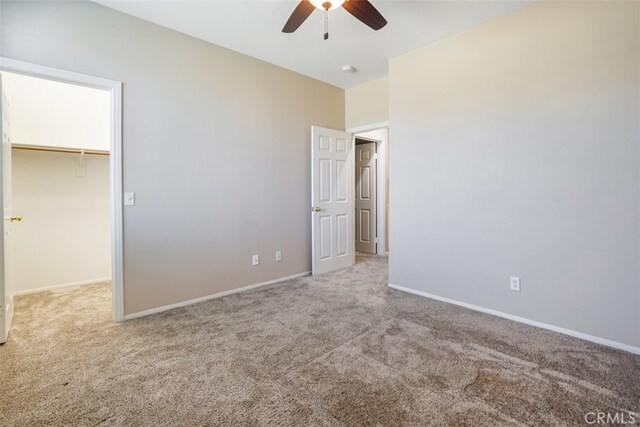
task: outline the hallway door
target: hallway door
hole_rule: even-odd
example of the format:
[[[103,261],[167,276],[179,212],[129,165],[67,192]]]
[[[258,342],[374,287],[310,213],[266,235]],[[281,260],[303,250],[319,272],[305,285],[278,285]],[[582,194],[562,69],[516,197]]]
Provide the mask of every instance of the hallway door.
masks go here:
[[[360,143],[356,139],[356,172],[355,195],[356,225],[356,250],[373,254],[377,253],[376,242],[377,219],[376,215],[377,203],[376,197],[377,193],[376,142]]]

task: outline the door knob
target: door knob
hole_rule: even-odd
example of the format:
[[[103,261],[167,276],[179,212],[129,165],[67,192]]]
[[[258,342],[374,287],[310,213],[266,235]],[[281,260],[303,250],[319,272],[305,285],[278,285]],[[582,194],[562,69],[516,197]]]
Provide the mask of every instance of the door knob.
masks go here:
[[[18,222],[22,221],[22,216],[18,215],[14,215],[16,216],[12,216],[9,218],[11,222]]]
[[[312,211],[314,212],[318,212],[322,211],[322,208],[318,207],[312,207]]]

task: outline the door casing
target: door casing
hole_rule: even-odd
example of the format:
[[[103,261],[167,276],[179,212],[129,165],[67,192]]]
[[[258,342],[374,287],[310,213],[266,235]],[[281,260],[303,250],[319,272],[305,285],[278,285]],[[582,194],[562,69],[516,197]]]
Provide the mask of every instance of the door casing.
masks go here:
[[[388,253],[388,245],[386,233],[386,227],[388,220],[387,206],[388,202],[384,189],[388,188],[388,172],[386,167],[389,150],[389,121],[351,128],[346,131],[354,134],[354,148],[355,146],[355,137],[362,140],[366,140],[377,143],[377,148],[376,150],[378,157],[377,185],[379,197],[377,199],[377,224],[378,236],[377,255],[384,255]],[[380,140],[358,135],[359,134],[382,129],[387,129],[387,140],[385,144]]]
[[[2,106],[1,110],[2,116],[1,121],[0,132],[2,139],[2,146],[0,150],[0,163],[2,166],[2,170],[0,174],[0,187],[2,190],[2,195],[3,219],[0,223],[0,233],[3,237],[0,249],[0,343],[6,342],[13,318],[14,304],[14,295],[7,293],[8,282],[12,282],[12,265],[10,257],[13,254],[8,249],[12,240],[14,239],[10,238],[13,219],[11,187],[12,168],[11,157],[10,120],[6,119],[9,114],[9,102],[6,96],[3,85],[3,76],[0,74],[0,92],[2,96],[1,102]]]
[[[102,78],[30,63],[3,57],[0,57],[0,71],[4,71],[94,88],[106,90],[110,93],[111,102],[110,151],[110,182],[111,216],[112,291],[112,314],[114,322],[120,322],[124,321],[123,233],[122,140],[122,83],[117,81]]]

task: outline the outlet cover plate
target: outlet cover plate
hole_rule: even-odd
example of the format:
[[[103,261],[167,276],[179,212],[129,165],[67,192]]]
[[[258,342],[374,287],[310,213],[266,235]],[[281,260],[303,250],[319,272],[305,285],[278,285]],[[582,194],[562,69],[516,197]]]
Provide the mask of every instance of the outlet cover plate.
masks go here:
[[[514,291],[519,291],[521,290],[520,285],[520,278],[518,277],[512,277],[514,276],[510,277],[510,289]]]

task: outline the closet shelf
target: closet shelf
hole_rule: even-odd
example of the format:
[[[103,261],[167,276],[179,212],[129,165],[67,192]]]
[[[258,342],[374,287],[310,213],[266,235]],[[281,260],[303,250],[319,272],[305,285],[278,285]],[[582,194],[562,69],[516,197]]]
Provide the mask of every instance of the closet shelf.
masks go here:
[[[40,146],[36,145],[12,144],[12,149],[53,152],[68,153],[75,153],[80,154],[84,152],[84,154],[100,155],[104,155],[108,156],[111,152],[104,150],[84,149],[61,147]]]

